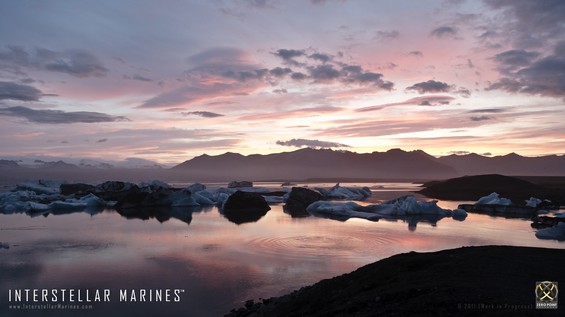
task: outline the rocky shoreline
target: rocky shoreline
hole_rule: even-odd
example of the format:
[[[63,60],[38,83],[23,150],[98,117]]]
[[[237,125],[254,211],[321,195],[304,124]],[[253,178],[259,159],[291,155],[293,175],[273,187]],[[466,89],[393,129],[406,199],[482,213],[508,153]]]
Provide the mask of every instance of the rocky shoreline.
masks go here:
[[[481,247],[466,247],[429,253],[420,253],[412,252],[398,255],[364,266],[353,272],[319,282],[286,295],[268,299],[264,299],[259,302],[247,301],[244,307],[233,310],[225,316],[433,316],[564,316],[565,305],[561,305],[557,310],[536,310],[535,283],[539,281],[556,281],[562,283],[565,279],[565,270],[560,269],[565,261],[565,250],[523,247],[501,246],[483,246]]]

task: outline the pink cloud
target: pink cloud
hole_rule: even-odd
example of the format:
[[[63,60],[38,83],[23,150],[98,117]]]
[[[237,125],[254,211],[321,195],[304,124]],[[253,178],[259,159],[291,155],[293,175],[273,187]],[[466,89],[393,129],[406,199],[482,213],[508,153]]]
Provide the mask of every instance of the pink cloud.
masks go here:
[[[450,96],[436,95],[431,95],[429,96],[425,96],[412,98],[402,102],[384,104],[357,109],[358,112],[375,111],[381,110],[389,107],[400,106],[430,106],[447,105],[456,98]]]

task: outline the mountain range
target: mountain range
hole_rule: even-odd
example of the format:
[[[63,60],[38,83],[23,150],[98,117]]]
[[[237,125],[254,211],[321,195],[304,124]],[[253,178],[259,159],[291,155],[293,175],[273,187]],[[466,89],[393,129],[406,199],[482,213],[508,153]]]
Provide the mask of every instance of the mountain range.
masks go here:
[[[304,148],[299,150],[263,155],[255,154],[246,156],[230,152],[213,156],[205,154],[193,158],[171,168],[163,168],[144,161],[133,168],[116,168],[109,164],[102,164],[97,161],[83,160],[76,164],[71,164],[64,161],[47,162],[36,159],[33,166],[20,164],[14,160],[0,160],[1,179],[8,180],[8,174],[14,174],[16,178],[55,178],[59,177],[87,180],[94,177],[101,180],[105,178],[118,179],[155,179],[183,181],[279,180],[336,179],[349,180],[400,179],[419,180],[446,179],[465,175],[500,174],[511,176],[565,176],[565,155],[552,155],[537,157],[526,157],[513,153],[507,155],[490,157],[472,154],[435,157],[421,150],[409,151],[394,149],[384,152],[360,153],[338,150]]]
[[[519,176],[565,176],[565,156],[554,155],[538,157],[525,157],[513,153],[502,156],[488,157],[474,154],[434,157],[421,150],[407,152],[399,149],[394,149],[384,152],[360,153],[327,149],[317,149],[305,148],[290,152],[286,152],[264,155],[243,155],[230,152],[216,156],[202,155],[177,165],[171,169],[199,178],[216,179],[292,180],[314,178],[377,179],[443,179],[466,175],[490,174],[494,173]]]

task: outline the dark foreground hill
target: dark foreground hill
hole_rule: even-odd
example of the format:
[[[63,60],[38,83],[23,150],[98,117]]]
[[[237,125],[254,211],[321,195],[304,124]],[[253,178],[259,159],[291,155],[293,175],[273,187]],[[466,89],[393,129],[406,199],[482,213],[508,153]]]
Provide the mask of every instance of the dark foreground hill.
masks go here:
[[[535,286],[537,281],[558,281],[560,287],[565,279],[565,270],[561,269],[565,259],[565,250],[521,247],[497,246],[468,247],[431,253],[410,253],[397,255],[363,267],[351,273],[329,279],[280,297],[265,300],[260,304],[247,303],[247,307],[232,312],[230,316],[564,316],[565,308],[563,304],[556,310],[536,310]]]
[[[565,202],[565,190],[557,188],[550,188],[532,183],[523,179],[495,174],[485,175],[467,176],[424,184],[425,188],[418,192],[428,197],[446,200],[476,200],[493,192],[496,192],[502,196],[516,202],[521,202],[532,197],[536,197],[542,199],[548,199],[555,202]]]

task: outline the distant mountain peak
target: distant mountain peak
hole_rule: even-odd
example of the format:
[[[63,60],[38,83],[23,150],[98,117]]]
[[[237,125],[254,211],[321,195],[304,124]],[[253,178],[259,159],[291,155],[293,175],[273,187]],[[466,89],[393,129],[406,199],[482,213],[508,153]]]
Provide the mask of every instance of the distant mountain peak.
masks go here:
[[[508,154],[501,157],[508,158],[519,158],[524,157],[514,152],[512,152]]]
[[[388,153],[409,153],[399,148],[391,148],[393,149],[389,149],[389,150],[385,152]]]

